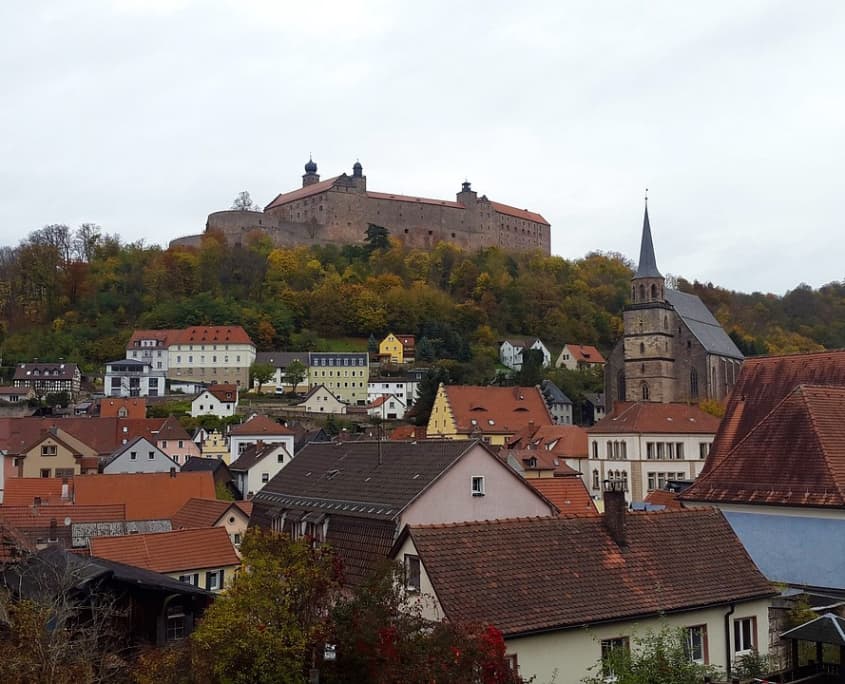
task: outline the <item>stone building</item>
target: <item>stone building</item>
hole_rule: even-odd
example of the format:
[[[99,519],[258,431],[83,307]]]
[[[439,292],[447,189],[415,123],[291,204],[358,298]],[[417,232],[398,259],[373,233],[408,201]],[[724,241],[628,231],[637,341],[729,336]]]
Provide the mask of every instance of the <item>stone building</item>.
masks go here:
[[[266,233],[276,245],[285,246],[304,244],[346,244],[362,242],[368,225],[375,224],[387,228],[391,235],[410,247],[426,249],[445,241],[469,250],[495,246],[511,250],[537,250],[550,255],[550,224],[540,214],[493,201],[473,191],[469,182],[464,182],[454,201],[433,199],[370,191],[361,164],[356,161],[351,176],[346,173],[321,181],[316,162],[308,160],[300,188],[277,195],[262,211],[220,211],[208,215],[206,231],[220,231],[231,245],[241,243],[245,236],[255,231]],[[198,245],[201,236],[190,236],[174,240],[170,245]]]
[[[657,266],[646,204],[644,218],[639,264],[632,281],[631,302],[623,312],[624,334],[609,357],[605,375],[606,401],[689,402],[696,402],[706,399],[723,400],[737,380],[744,356],[703,303],[697,296],[666,288],[664,279]]]

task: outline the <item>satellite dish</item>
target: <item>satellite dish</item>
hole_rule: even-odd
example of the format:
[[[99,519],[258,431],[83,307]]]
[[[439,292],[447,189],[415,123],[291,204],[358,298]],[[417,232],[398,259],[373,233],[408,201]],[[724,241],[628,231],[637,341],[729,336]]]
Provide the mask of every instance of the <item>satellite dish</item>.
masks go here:
[[[64,525],[66,526],[70,526],[72,521],[70,517],[65,517],[64,521]]]

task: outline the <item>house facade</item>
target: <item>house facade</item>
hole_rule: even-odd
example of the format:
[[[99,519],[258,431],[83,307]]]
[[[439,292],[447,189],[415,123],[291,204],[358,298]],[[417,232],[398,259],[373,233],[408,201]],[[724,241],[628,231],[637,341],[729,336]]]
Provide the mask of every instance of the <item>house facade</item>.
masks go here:
[[[233,545],[238,550],[247,529],[251,511],[251,503],[239,501],[233,502],[214,499],[204,499],[192,498],[172,517],[172,526],[174,530],[216,527],[222,527],[226,530]]]
[[[26,402],[37,397],[31,387],[2,386],[0,389],[0,401],[4,401],[13,404]]]
[[[540,390],[536,387],[457,386],[441,384],[438,389],[427,428],[427,434],[431,437],[439,437],[458,440],[478,438],[492,445],[503,446],[511,436],[530,425],[538,426],[554,424]]]
[[[548,367],[551,363],[551,353],[539,338],[535,338],[526,340],[513,338],[500,341],[499,354],[500,362],[505,366],[515,371],[521,370],[523,362],[523,351],[529,349],[541,351],[543,355],[543,367]]]
[[[347,408],[347,404],[342,401],[336,396],[323,384],[319,384],[311,389],[302,400],[296,406],[307,413],[313,413],[336,414],[341,415],[346,414]]]
[[[77,365],[63,362],[55,363],[41,363],[37,361],[17,364],[13,378],[13,386],[17,388],[31,388],[37,397],[42,397],[49,393],[67,392],[73,400],[78,396],[81,384],[81,373]]]
[[[234,384],[212,384],[191,400],[191,414],[193,418],[204,415],[214,415],[220,417],[229,417],[236,414],[238,403],[238,386]]]
[[[130,473],[163,473],[178,472],[181,465],[171,458],[154,444],[144,437],[139,437],[129,443],[119,448],[108,460],[101,471],[105,474]]]
[[[108,362],[105,367],[104,390],[109,397],[154,397],[166,395],[166,376],[164,370],[154,370],[148,361],[129,359]]]
[[[249,445],[229,467],[235,485],[245,499],[250,499],[257,493],[293,459],[293,451],[288,449],[284,443],[267,443],[259,442]]]
[[[290,429],[265,416],[257,415],[245,422],[231,427],[229,433],[229,465],[231,466],[250,445],[260,442],[267,444],[283,444],[289,454],[294,454],[294,432]]]
[[[31,443],[19,451],[12,461],[15,476],[25,478],[69,478],[75,475],[97,472],[99,463],[98,453],[94,448],[82,442],[71,434],[58,428],[52,428],[40,435]]]
[[[395,395],[389,394],[377,398],[367,406],[367,413],[370,418],[377,418],[383,421],[388,420],[397,420],[403,418],[406,411],[406,407],[404,401]]]
[[[570,344],[565,344],[558,356],[555,362],[555,366],[559,368],[563,367],[569,370],[584,370],[594,368],[602,369],[605,364],[605,360],[603,356],[595,347],[590,345]]]
[[[660,404],[644,402],[616,403],[614,414],[603,419],[587,430],[589,438],[588,448],[590,456],[584,482],[593,496],[600,496],[605,480],[620,482],[628,501],[642,502],[650,492],[663,489],[668,482],[676,480],[692,481],[701,473],[721,420],[690,404]]]
[[[362,406],[366,404],[369,378],[369,361],[367,352],[308,352],[308,379],[309,387],[323,385],[336,397],[347,404],[353,406],[357,405]]]
[[[270,352],[256,352],[256,363],[268,364],[274,368],[274,375],[270,382],[274,386],[277,393],[299,392],[308,389],[308,377],[307,373],[308,363],[308,352],[294,352],[270,351]],[[294,361],[301,363],[306,372],[304,377],[294,385],[292,379],[288,377],[287,370],[288,365]],[[253,383],[256,388],[258,383]]]
[[[415,336],[406,334],[395,334],[391,332],[379,343],[379,356],[386,359],[391,363],[398,364],[402,364],[413,360],[415,351]]]
[[[394,395],[403,401],[408,408],[417,400],[417,392],[419,381],[417,375],[408,375],[406,376],[372,376],[369,378],[367,391],[367,403],[370,404],[381,396],[389,394]]]
[[[546,379],[541,382],[541,391],[550,413],[555,424],[570,425],[573,423],[573,403],[569,397],[554,383],[550,380]]]
[[[426,617],[493,625],[503,632],[507,653],[522,677],[568,684],[580,683],[612,648],[635,648],[635,638],[668,626],[685,629],[692,659],[730,671],[740,656],[753,651],[766,655],[769,641],[768,605],[775,591],[749,558],[722,515],[712,510],[627,514],[622,497],[614,503],[605,502],[605,514],[528,520],[494,520],[448,525],[409,525],[392,548],[391,557],[405,566],[405,590],[423,608]],[[699,554],[694,564],[689,562],[689,539],[706,539],[719,552]],[[524,591],[527,567],[542,572],[545,581],[533,583],[531,592]]]
[[[191,437],[176,417],[171,415],[164,422],[155,436],[156,446],[170,458],[179,465],[184,465],[189,458],[201,456],[200,448],[194,442]]]

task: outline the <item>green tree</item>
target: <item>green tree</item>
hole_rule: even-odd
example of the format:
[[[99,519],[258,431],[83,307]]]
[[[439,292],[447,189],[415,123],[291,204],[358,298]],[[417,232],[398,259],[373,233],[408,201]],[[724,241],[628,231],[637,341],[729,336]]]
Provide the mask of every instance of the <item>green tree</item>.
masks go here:
[[[544,358],[542,350],[536,349],[524,349],[522,353],[522,364],[520,369],[515,378],[518,385],[528,387],[539,385],[543,378],[543,366]]]
[[[420,361],[428,362],[432,362],[435,357],[434,349],[430,342],[426,336],[422,336],[417,343],[415,347],[415,358]]]
[[[420,426],[428,424],[429,419],[440,383],[448,383],[450,379],[449,371],[442,367],[436,366],[432,368],[423,376],[418,385],[417,398],[410,413],[412,414],[414,424]]]
[[[389,232],[387,228],[370,223],[367,228],[365,239],[367,253],[371,254],[377,250],[386,250],[390,249]]]
[[[250,376],[253,384],[257,382],[257,390],[260,395],[263,385],[271,380],[275,374],[275,368],[272,364],[259,362],[257,362],[252,364],[250,371]]]
[[[631,646],[615,648],[604,654],[602,660],[592,667],[593,674],[581,680],[586,684],[605,684],[611,674],[617,678],[613,680],[618,684],[701,684],[705,676],[714,677],[717,673],[714,667],[697,663],[692,660],[686,630],[666,627],[658,632],[649,632],[642,636],[633,638]]]
[[[368,351],[372,354],[378,353],[379,349],[379,344],[373,333],[370,333],[368,340]]]
[[[307,370],[304,364],[297,359],[293,359],[288,365],[285,370],[285,378],[286,382],[292,385],[294,395],[297,391],[298,385],[304,381],[307,375]]]
[[[216,599],[191,637],[193,663],[208,674],[207,680],[237,684],[284,684],[304,681],[314,650],[325,642],[329,629],[327,621],[330,606],[338,597],[340,569],[333,554],[326,547],[314,547],[306,540],[293,541],[287,535],[250,529],[241,546],[244,568],[235,578],[230,588]]]

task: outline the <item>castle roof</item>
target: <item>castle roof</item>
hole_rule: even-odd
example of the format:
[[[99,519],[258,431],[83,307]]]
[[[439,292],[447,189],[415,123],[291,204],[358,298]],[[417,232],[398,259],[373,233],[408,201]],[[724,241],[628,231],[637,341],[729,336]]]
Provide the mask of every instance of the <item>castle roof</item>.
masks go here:
[[[640,254],[637,271],[634,278],[663,278],[657,267],[653,244],[648,213],[646,204],[644,215]]]
[[[329,190],[340,176],[336,176],[329,179],[308,185],[290,192],[277,195],[269,204],[264,207],[264,212],[276,207]]]

